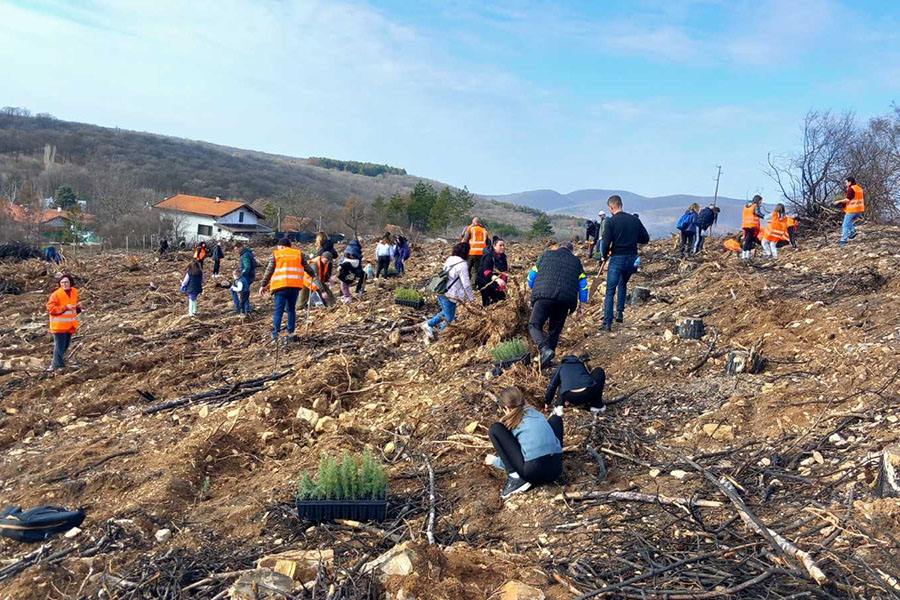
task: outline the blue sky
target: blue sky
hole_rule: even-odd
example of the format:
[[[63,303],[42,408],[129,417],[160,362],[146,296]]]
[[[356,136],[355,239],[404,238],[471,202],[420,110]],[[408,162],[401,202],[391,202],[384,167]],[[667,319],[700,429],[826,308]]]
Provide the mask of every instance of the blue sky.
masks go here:
[[[0,84],[0,105],[21,106],[65,119],[153,132],[296,156],[320,156],[388,163],[417,174],[492,195],[548,187],[564,192],[591,187],[625,189],[647,195],[678,193],[712,194],[715,165],[723,165],[722,194],[739,198],[773,190],[762,169],[768,153],[783,154],[799,147],[799,124],[807,109],[854,110],[861,120],[888,111],[900,95],[900,2],[839,2],[835,0],[614,2],[342,1],[31,0],[0,0],[0,55],[5,58]]]

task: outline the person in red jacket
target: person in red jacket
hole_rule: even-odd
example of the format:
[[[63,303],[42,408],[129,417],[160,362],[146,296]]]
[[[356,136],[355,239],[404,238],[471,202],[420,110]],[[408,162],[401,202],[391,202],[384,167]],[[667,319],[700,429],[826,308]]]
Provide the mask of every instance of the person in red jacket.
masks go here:
[[[78,290],[74,286],[74,278],[68,274],[63,274],[58,281],[59,286],[51,295],[46,305],[49,315],[49,328],[54,340],[54,353],[50,371],[65,368],[65,355],[70,345],[72,336],[79,329],[78,316],[83,310],[79,300]]]

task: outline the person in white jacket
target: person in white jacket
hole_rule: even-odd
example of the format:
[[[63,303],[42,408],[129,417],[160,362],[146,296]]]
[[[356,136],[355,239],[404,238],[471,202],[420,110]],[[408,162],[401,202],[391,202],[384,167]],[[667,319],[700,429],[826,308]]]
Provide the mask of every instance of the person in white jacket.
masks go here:
[[[437,338],[435,329],[440,323],[440,330],[445,329],[447,325],[453,321],[456,314],[457,304],[473,301],[474,297],[468,269],[469,247],[468,242],[460,242],[453,247],[452,254],[444,263],[444,270],[447,271],[449,284],[446,293],[437,297],[441,306],[441,311],[429,320],[421,325],[429,342]]]

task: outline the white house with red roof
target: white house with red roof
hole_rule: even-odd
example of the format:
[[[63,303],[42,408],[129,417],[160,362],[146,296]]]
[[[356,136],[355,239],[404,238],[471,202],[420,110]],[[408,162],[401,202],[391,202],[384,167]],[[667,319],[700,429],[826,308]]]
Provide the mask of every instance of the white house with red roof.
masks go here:
[[[245,202],[223,200],[219,197],[210,198],[181,194],[176,194],[154,205],[153,209],[159,212],[161,219],[170,222],[177,239],[183,238],[188,242],[194,243],[210,240],[227,240],[236,239],[247,240],[252,235],[259,233],[271,233],[272,229],[258,222],[265,216]]]

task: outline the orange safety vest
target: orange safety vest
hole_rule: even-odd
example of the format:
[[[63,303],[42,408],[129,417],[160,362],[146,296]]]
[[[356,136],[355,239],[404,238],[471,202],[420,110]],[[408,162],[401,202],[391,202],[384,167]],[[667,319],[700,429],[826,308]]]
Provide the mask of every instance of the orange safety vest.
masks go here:
[[[79,301],[79,294],[77,289],[72,287],[68,295],[62,288],[58,288],[51,295],[46,305],[50,317],[49,327],[51,333],[75,333],[79,326],[77,313],[75,309],[67,309],[66,306],[70,304],[75,306]]]
[[[770,242],[787,241],[789,240],[789,236],[787,232],[787,219],[778,215],[777,213],[773,213],[771,220],[764,230],[763,239]]]
[[[283,288],[308,288],[312,290],[316,289],[311,276],[304,270],[301,251],[292,248],[274,249],[275,263],[275,269],[270,281],[270,288],[273,292]]]
[[[470,256],[479,256],[483,255],[486,248],[487,238],[487,230],[481,226],[476,225],[470,227],[469,232]]]
[[[742,249],[741,243],[739,241],[730,238],[724,242],[724,248],[727,250],[736,252],[737,251],[741,251]]]
[[[787,226],[788,228],[793,227],[797,228],[797,222],[795,218],[790,216],[789,215],[786,219]]]
[[[850,199],[844,206],[844,212],[850,214],[863,213],[865,210],[864,193],[862,188],[858,185],[854,184],[851,187],[854,193],[854,198]]]
[[[195,251],[194,258],[199,261],[203,261],[204,260],[206,255],[206,251],[204,247],[198,247]]]
[[[751,204],[743,209],[742,220],[742,228],[748,229],[759,228],[760,226],[760,220],[755,212],[757,208],[757,204]]]

